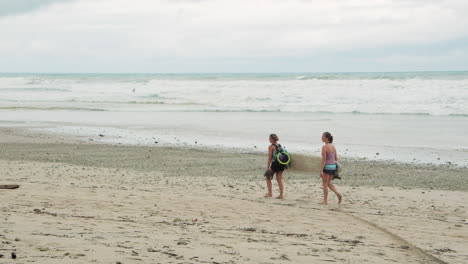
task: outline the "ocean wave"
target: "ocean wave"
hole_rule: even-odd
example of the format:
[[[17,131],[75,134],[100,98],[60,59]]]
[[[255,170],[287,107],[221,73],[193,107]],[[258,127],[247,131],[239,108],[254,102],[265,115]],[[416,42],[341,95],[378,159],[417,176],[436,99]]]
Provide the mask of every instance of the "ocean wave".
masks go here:
[[[124,104],[126,103],[131,104],[166,104],[165,102],[157,101],[129,101],[127,102],[118,102]]]
[[[187,112],[227,112],[225,113],[234,112],[232,113],[236,112],[243,113],[241,112],[261,113],[281,112],[283,111],[278,110],[261,110],[247,109],[239,110],[231,109],[233,110],[227,109],[215,109],[211,110],[202,110],[184,111]]]
[[[369,112],[355,111],[350,112],[353,114],[373,115],[410,115],[425,116],[429,116],[432,114],[425,112],[413,112],[415,113],[409,112],[400,112],[396,113],[390,112]],[[345,111],[344,113],[346,113]]]
[[[216,107],[206,108],[202,105],[198,105],[190,102],[184,103],[171,103],[149,102],[120,102],[119,104],[127,104],[133,106],[130,108],[124,108],[114,107],[110,108],[100,105],[103,107],[86,107],[78,106],[74,107],[56,106],[47,107],[33,106],[0,106],[0,110],[20,110],[43,111],[61,111],[65,110],[74,111],[90,111],[125,112],[204,112],[208,113],[212,112],[227,113],[266,113],[303,114],[326,115],[330,116],[337,115],[346,115],[391,116],[420,116],[435,117],[440,116],[464,118],[468,118],[468,114],[435,114],[423,112],[422,113],[396,112],[375,112],[353,111],[287,111],[280,109],[257,109],[251,108],[239,109],[226,107],[222,108]],[[138,105],[164,105],[165,107],[138,108]],[[116,102],[109,102],[112,104],[116,104]]]
[[[293,76],[293,79],[300,80],[393,80],[460,80],[468,80],[468,72],[464,71],[456,71],[452,72],[367,72],[345,73],[313,73]]]
[[[41,75],[37,78],[26,74],[7,77],[0,73],[0,107],[27,107],[53,110],[57,107],[95,109],[108,109],[112,111],[173,111],[266,112],[319,113],[323,110],[341,114],[384,115],[453,116],[464,117],[468,116],[468,72],[452,72],[434,73],[300,73],[266,74],[151,74],[144,75],[132,74],[87,74]],[[27,85],[31,79],[44,80],[42,85]],[[395,78],[390,81],[378,78]],[[210,77],[216,77],[214,81]]]
[[[64,101],[62,102],[81,103],[101,104],[133,104],[131,105],[140,104],[156,104],[154,105],[166,104],[165,102],[159,101],[103,101],[83,100],[79,100],[73,99],[68,101]]]
[[[342,114],[363,115],[374,115],[395,116],[401,115],[408,116],[449,116],[468,117],[468,114],[437,114],[425,112],[374,112],[352,111],[349,112],[343,111],[304,111],[307,113],[337,114]]]
[[[39,107],[19,106],[7,106],[5,107],[0,107],[0,110],[29,110],[48,111],[57,111],[64,110],[83,111],[108,111],[108,110],[97,108],[93,108],[73,107]]]
[[[288,113],[302,113],[319,114],[340,115],[344,114],[353,115],[374,115],[379,116],[377,115],[394,116],[402,115],[409,116],[449,116],[468,117],[468,114],[457,114],[439,115],[428,113],[410,113],[406,112],[398,113],[393,113],[377,112],[375,113],[371,112],[351,111],[347,112],[341,111],[342,112],[336,111],[337,112],[331,111],[286,111],[278,109],[268,110],[258,109],[211,109],[195,110],[197,109],[191,110],[187,109],[185,110],[177,110],[175,111],[188,112],[249,112],[260,113],[264,112],[269,113],[269,112]]]
[[[141,98],[163,98],[158,94],[147,94],[149,95],[139,96]]]
[[[321,111],[286,111],[278,109],[269,110],[259,109],[164,109],[160,110],[155,109],[151,110],[142,110],[142,112],[152,112],[150,111],[159,112],[212,112],[229,113],[231,112],[236,113],[240,113],[244,112],[249,113],[288,113],[292,114],[299,113],[318,114],[337,115],[373,115],[377,116],[381,115],[390,116],[396,116],[400,115],[409,116],[453,116],[468,117],[468,115],[438,115],[427,113],[376,113],[355,111],[345,112]],[[175,105],[185,105],[183,104],[172,104]]]
[[[35,87],[28,87],[24,88],[23,87],[19,88],[0,88],[0,91],[20,92],[71,92],[71,90],[70,89],[58,88],[53,88]]]
[[[250,80],[330,80],[372,79],[376,80],[380,79],[395,80],[421,79],[440,80],[468,80],[468,71],[443,71],[439,72],[435,71],[421,72],[313,72],[269,73],[196,73],[174,74],[153,73],[151,74],[139,73],[134,74],[128,73],[115,74],[111,73],[104,74],[88,73],[63,74],[57,73],[0,73],[0,78],[22,78],[30,85],[34,85],[46,83],[53,83],[57,81],[99,82],[109,82],[140,83],[145,84],[152,81],[167,80],[172,80],[179,81],[183,80],[196,81],[227,81]]]
[[[139,98],[144,99],[159,99],[163,100],[172,99],[176,99],[173,97],[167,97],[161,96],[158,94],[148,94],[150,95],[139,96]]]

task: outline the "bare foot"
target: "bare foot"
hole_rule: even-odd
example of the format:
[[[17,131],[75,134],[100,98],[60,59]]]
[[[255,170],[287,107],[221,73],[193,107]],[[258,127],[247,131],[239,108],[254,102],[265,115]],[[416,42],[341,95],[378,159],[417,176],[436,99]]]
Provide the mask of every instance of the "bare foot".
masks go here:
[[[275,198],[279,199],[283,199],[283,196],[278,196]]]
[[[337,194],[338,199],[338,203],[341,203],[342,201],[342,195],[341,194]]]
[[[272,194],[268,194],[268,193],[264,195],[265,198],[272,197]]]
[[[324,205],[328,205],[328,203],[324,201],[323,201],[318,204]]]

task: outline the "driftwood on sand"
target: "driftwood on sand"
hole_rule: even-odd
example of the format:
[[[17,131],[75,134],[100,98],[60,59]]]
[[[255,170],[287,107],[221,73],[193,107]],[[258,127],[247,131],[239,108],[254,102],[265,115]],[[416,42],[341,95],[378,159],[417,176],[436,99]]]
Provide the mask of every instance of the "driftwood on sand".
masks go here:
[[[0,189],[16,189],[20,187],[20,185],[13,184],[9,184],[7,185],[0,185]]]

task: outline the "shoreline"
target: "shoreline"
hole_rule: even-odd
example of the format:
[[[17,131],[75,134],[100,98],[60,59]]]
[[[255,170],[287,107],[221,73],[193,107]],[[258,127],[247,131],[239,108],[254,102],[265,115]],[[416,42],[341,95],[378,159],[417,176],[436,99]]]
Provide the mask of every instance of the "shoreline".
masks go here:
[[[291,113],[203,112],[146,112],[134,112],[124,109],[112,111],[98,112],[74,111],[6,111],[4,121],[16,121],[19,127],[29,128],[31,133],[41,133],[56,137],[82,138],[84,142],[90,140],[113,144],[147,145],[152,146],[155,142],[159,145],[190,147],[241,149],[248,151],[263,150],[266,141],[265,136],[272,132],[283,135],[282,142],[290,152],[316,155],[320,155],[321,142],[312,135],[321,136],[322,130],[331,130],[337,139],[336,145],[342,156],[359,159],[364,158],[375,161],[392,161],[413,164],[454,165],[461,168],[468,167],[466,139],[458,132],[465,130],[465,122],[438,117],[404,116],[386,118],[337,114]],[[270,120],[277,120],[279,127],[272,127]],[[5,126],[14,126],[14,123],[4,123]]]
[[[328,206],[318,205],[322,194],[318,173],[287,170],[285,180],[285,200],[262,198],[266,187],[263,178],[265,155],[224,151],[155,147],[110,145],[98,143],[84,143],[68,138],[18,134],[16,129],[2,128],[0,132],[0,171],[2,183],[18,183],[21,188],[14,190],[0,190],[1,214],[0,252],[7,264],[10,253],[15,252],[18,261],[28,263],[219,263],[227,264],[246,263],[371,263],[465,263],[468,259],[468,215],[465,202],[468,198],[466,182],[463,177],[461,184],[446,186],[438,182],[423,182],[431,175],[441,175],[448,170],[454,172],[453,180],[466,175],[466,170],[442,167],[426,168],[408,165],[353,161],[347,164],[344,180],[336,182],[337,188],[344,196],[343,204],[338,204],[332,194]],[[406,187],[394,185],[389,179],[401,181],[408,177],[413,182]],[[274,181],[273,192],[277,195],[277,185]],[[361,175],[370,172],[374,175]]]
[[[63,135],[59,136],[48,134],[34,133],[18,128],[0,128],[0,143],[3,147],[0,151],[0,160],[18,160],[48,162],[63,162],[77,165],[129,169],[141,171],[153,171],[158,170],[177,177],[180,171],[176,167],[190,168],[197,175],[203,175],[203,170],[214,171],[218,177],[231,177],[235,174],[244,179],[257,179],[263,175],[266,159],[266,154],[259,151],[247,151],[239,148],[212,148],[185,146],[146,146],[118,144],[111,144],[94,141],[87,141]],[[418,188],[463,191],[468,191],[468,183],[465,178],[468,173],[468,168],[451,165],[419,164],[405,163],[391,161],[375,161],[362,158],[342,158],[340,160],[343,166],[343,179],[336,182],[340,185],[384,187],[395,187],[407,189]],[[294,179],[319,181],[318,170],[320,162],[320,157],[292,153],[293,157],[293,166],[285,174],[286,179]],[[178,157],[176,163],[171,164],[172,157]],[[200,160],[195,159],[202,153]],[[103,157],[100,152],[108,154]],[[169,154],[169,158],[165,158],[165,154]]]

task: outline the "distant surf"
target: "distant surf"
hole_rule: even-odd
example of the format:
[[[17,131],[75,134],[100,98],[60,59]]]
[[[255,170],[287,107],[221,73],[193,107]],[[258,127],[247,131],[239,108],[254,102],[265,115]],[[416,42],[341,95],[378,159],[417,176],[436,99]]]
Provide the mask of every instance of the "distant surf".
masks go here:
[[[54,109],[65,108],[87,110],[99,109],[103,111],[156,111],[261,112],[304,112],[317,113],[324,112],[366,114],[389,114],[451,116],[468,116],[468,72],[412,72],[408,73],[317,73],[253,74],[20,74],[0,74],[0,107],[5,108]]]
[[[278,133],[290,151],[297,153],[319,154],[321,132],[329,131],[336,135],[336,141],[342,155],[359,158],[393,160],[405,162],[468,165],[468,141],[465,135],[468,130],[468,72],[413,72],[409,73],[283,73],[247,74],[56,74],[0,73],[0,125],[11,126],[15,123],[21,126],[30,126],[48,133],[75,135],[84,140],[104,141],[115,144],[135,144],[139,145],[172,144],[183,146],[241,148],[254,151],[263,150],[268,133]]]

